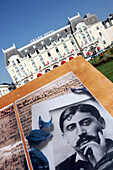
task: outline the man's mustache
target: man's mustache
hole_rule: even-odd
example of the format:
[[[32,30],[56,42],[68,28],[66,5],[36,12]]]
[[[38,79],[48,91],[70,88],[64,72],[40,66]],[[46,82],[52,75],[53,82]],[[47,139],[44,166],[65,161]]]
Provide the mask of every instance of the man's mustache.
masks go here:
[[[96,137],[91,135],[82,135],[81,137],[80,135],[79,141],[78,139],[76,147],[80,147],[83,142],[87,141],[87,143],[91,141],[99,142],[100,142],[99,139],[99,138]],[[98,139],[98,141],[96,140]]]

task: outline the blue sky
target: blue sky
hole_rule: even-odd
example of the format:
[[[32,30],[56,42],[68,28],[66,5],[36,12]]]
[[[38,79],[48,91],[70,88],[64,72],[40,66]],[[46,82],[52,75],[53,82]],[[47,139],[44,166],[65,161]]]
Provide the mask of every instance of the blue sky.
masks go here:
[[[10,77],[5,67],[5,63],[4,56],[2,50],[3,49],[5,50],[13,45],[13,43],[15,44],[17,48],[23,47],[23,46],[28,44],[32,39],[44,34],[51,30],[55,30],[59,29],[67,24],[68,20],[68,17],[72,17],[76,15],[78,11],[82,17],[84,17],[86,13],[96,14],[97,17],[102,21],[103,21],[108,17],[110,13],[113,13],[113,0],[59,0],[0,0],[0,83],[12,83],[12,79]]]

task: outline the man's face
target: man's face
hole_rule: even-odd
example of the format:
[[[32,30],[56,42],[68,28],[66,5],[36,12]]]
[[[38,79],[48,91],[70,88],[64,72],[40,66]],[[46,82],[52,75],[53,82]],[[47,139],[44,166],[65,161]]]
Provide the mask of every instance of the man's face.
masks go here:
[[[76,115],[70,115],[64,122],[64,136],[70,144],[76,151],[81,152],[85,149],[84,145],[86,146],[89,142],[93,141],[99,143],[100,141],[98,133],[99,132],[103,133],[102,132],[102,123],[97,120],[94,116],[92,116],[90,112],[82,112],[78,111],[74,114]]]

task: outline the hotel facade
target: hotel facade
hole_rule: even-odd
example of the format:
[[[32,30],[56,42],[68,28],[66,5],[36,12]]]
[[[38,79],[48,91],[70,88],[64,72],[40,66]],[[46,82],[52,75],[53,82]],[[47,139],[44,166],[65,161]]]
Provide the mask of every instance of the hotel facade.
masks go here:
[[[83,19],[78,12],[78,14],[72,18],[68,18],[68,24],[65,26],[55,31],[51,31],[33,40],[27,45],[19,49],[13,44],[13,46],[3,51],[5,58],[6,69],[7,69],[13,81],[17,88],[38,77],[43,74],[47,73],[48,71],[52,70],[61,65],[76,57],[76,56],[80,54],[85,58],[89,57],[88,56],[96,54],[98,51],[102,50],[110,45],[111,43],[110,39],[107,34],[104,26],[100,20],[99,20],[95,14],[91,15],[90,13],[86,14]]]

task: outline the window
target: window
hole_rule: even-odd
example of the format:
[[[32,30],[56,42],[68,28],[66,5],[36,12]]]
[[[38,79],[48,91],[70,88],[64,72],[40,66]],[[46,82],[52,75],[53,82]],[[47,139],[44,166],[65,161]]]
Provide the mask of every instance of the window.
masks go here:
[[[93,38],[92,36],[93,40],[95,40],[94,36]]]
[[[40,60],[43,60],[42,56],[40,54],[39,56]]]
[[[25,80],[24,83],[25,84],[29,82],[29,80]]]
[[[66,51],[68,55],[69,53],[69,51],[66,47]]]
[[[83,28],[84,32],[86,29],[86,27],[84,25]]]
[[[46,45],[44,45],[45,50],[47,50],[48,49]]]
[[[19,63],[20,63],[19,59],[16,59],[18,64]]]
[[[64,40],[61,36],[59,39],[62,43]]]
[[[110,25],[109,22],[106,23],[107,27],[111,26]]]
[[[85,35],[83,34],[81,35],[84,40],[85,36]]]
[[[60,53],[61,52],[58,53],[60,59],[62,57]]]
[[[53,40],[52,45],[55,46],[56,44],[55,40],[54,42]]]
[[[53,68],[53,69],[58,67],[58,65],[54,65]]]
[[[15,76],[12,77],[16,80],[14,81],[16,81],[19,79]]]
[[[64,48],[67,48],[67,45],[65,43],[63,44]]]
[[[75,44],[74,40],[71,40],[71,44],[74,45]]]
[[[18,74],[21,79],[22,75],[19,73],[20,74]]]
[[[2,93],[0,89],[0,97],[2,97]]]
[[[46,65],[44,61],[43,60],[42,62],[45,67]]]
[[[100,31],[99,33],[100,37],[102,37],[102,33]]]
[[[35,64],[35,63],[33,59],[31,59],[31,62],[34,66]]]
[[[4,95],[5,94],[5,90],[3,90]]]
[[[18,67],[15,67],[15,70],[18,74],[19,70]]]
[[[13,66],[15,66],[16,65],[14,61],[12,61]]]
[[[39,50],[36,50],[36,53],[39,54]]]
[[[35,71],[38,71],[38,69],[35,64],[34,69],[35,67]]]
[[[92,41],[90,37],[88,37],[88,40],[91,42]]]
[[[71,34],[69,33],[67,34],[68,38],[71,38]]]
[[[22,65],[19,66],[22,72],[24,69]]]
[[[59,51],[57,47],[56,50],[57,54]]]
[[[49,51],[48,54],[49,58],[51,55]]]
[[[84,38],[85,46],[87,44],[87,40],[85,39]]]
[[[86,34],[87,38],[89,35],[89,33],[87,31]]]
[[[99,28],[100,27],[96,26],[96,29],[99,30]]]
[[[91,30],[90,33],[92,34]]]
[[[39,56],[40,60],[45,67],[46,65],[45,63],[44,60],[40,54]]]
[[[46,69],[45,72],[46,73],[50,71],[50,69]]]
[[[23,70],[22,72],[25,77],[27,75],[25,71]]]
[[[103,43],[106,44],[106,41],[104,39]]]
[[[28,52],[28,57],[31,58],[31,56]]]
[[[77,29],[80,31],[78,32],[82,32],[82,29],[81,28]]]
[[[74,44],[74,49],[77,50],[78,50],[77,46],[75,45]]]

